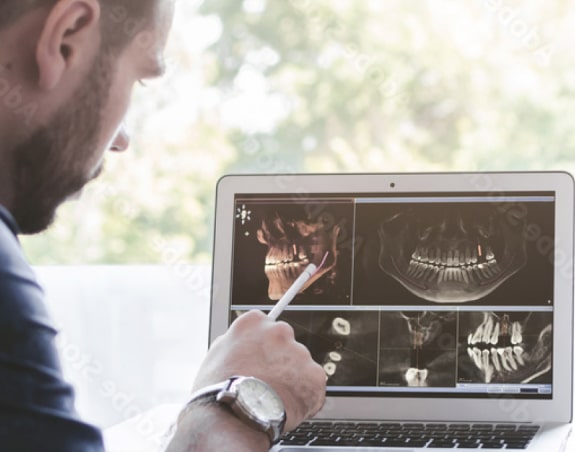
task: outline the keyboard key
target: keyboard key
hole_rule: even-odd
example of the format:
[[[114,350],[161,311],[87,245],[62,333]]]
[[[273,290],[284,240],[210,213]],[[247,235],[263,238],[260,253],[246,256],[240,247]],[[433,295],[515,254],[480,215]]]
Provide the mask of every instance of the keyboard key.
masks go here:
[[[477,431],[489,431],[493,430],[493,425],[491,424],[473,424],[472,426],[472,430]]]
[[[471,428],[472,427],[468,424],[452,424],[448,426],[448,430],[453,431],[469,431]]]

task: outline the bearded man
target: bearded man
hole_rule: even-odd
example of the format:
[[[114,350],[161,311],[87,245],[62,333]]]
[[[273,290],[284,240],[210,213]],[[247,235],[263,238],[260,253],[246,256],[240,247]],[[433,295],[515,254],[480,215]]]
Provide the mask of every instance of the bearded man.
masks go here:
[[[164,71],[162,56],[174,13],[174,0],[0,0],[0,449],[12,452],[19,451],[99,452],[105,450],[99,430],[81,421],[75,411],[72,388],[64,382],[54,342],[56,332],[45,308],[42,291],[19,246],[17,235],[39,233],[51,224],[58,206],[101,172],[105,150],[122,151],[127,149],[129,140],[121,125],[128,106],[133,85],[138,81],[161,76]],[[213,343],[193,385],[195,391],[225,381],[236,375],[253,376],[268,390],[277,395],[285,410],[286,419],[279,430],[290,430],[320,409],[325,397],[325,373],[312,359],[307,349],[295,341],[292,328],[282,322],[271,322],[263,313],[254,311],[237,319],[228,332]],[[190,402],[179,416],[176,432],[167,450],[172,451],[216,450],[265,451],[280,432],[272,434],[248,423],[225,406],[208,397],[200,397]]]

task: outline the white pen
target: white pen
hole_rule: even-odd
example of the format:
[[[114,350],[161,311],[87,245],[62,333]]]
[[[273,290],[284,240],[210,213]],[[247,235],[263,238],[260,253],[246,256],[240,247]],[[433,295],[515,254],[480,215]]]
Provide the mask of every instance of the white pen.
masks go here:
[[[283,311],[289,304],[299,292],[305,284],[317,270],[317,266],[313,264],[309,264],[304,271],[294,282],[284,294],[268,314],[269,319],[276,320]]]

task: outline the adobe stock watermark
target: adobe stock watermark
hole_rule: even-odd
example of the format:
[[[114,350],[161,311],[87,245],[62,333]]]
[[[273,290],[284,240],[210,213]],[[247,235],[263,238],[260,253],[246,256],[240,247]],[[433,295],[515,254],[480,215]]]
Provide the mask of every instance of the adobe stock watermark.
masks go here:
[[[137,47],[141,50],[144,55],[153,60],[161,56],[154,33],[146,27],[146,18],[134,18],[124,6],[116,5],[109,10],[109,18],[128,39],[133,39]],[[169,78],[173,73],[177,71],[178,63],[174,58],[166,58],[163,62],[165,66],[166,74],[162,75],[164,79]]]
[[[338,21],[325,15],[320,9],[316,2],[312,0],[290,0],[291,5],[304,16],[308,18],[319,34],[324,36],[338,45],[342,50],[344,58],[350,62],[357,72],[363,75],[364,79],[369,83],[374,85],[383,98],[390,99],[394,99],[400,102],[405,102],[408,97],[400,92],[399,85],[391,74],[387,73],[374,56],[361,51],[358,47],[350,43],[342,43],[337,34],[344,29],[343,25]]]
[[[30,126],[34,117],[38,110],[38,104],[33,102],[26,102],[23,96],[22,89],[22,85],[18,83],[11,83],[7,77],[7,69],[4,65],[0,64],[0,101],[4,106],[13,111],[16,116],[22,117],[26,126]]]
[[[495,16],[498,22],[509,35],[518,42],[523,49],[530,51],[533,55],[537,63],[543,66],[549,66],[553,55],[553,46],[543,39],[538,27],[529,23],[522,15],[519,9],[510,7],[505,4],[504,0],[479,0],[485,7],[489,11]]]
[[[113,409],[125,419],[130,419],[142,414],[143,410],[135,401],[134,395],[124,392],[115,381],[105,376],[102,364],[90,354],[86,352],[78,345],[70,341],[65,334],[61,333],[56,337],[56,344],[60,352],[60,357],[67,366],[79,374],[83,380],[93,385],[97,383],[97,393],[103,399],[107,400]],[[164,429],[157,429],[149,417],[144,414],[136,421],[134,426],[137,433],[143,437],[146,441],[150,441],[159,446],[163,443],[165,434]]]
[[[169,268],[177,278],[183,280],[186,286],[194,292],[199,292],[210,291],[211,283],[207,276],[206,272],[202,271],[197,265],[193,265],[186,262],[184,254],[173,245],[168,243],[168,241],[161,237],[157,237],[152,240],[151,244],[152,250],[160,256],[161,263]],[[213,290],[214,294],[218,291],[214,285]]]
[[[491,177],[487,174],[478,173],[471,176],[471,183],[474,188],[488,193],[488,197],[494,199],[493,203],[494,207],[500,215],[504,216],[505,221],[512,227],[517,227],[524,223],[525,225],[522,231],[522,238],[528,243],[532,243],[536,251],[542,256],[547,259],[550,264],[554,265],[559,275],[562,277],[571,280],[573,271],[573,263],[571,257],[571,253],[559,241],[556,237],[551,236],[552,232],[546,232],[538,222],[528,221],[529,208],[524,202],[510,201],[506,199],[505,191],[496,187]]]
[[[112,184],[99,182],[92,185],[88,194],[85,199],[88,201],[101,202],[111,200],[111,207],[114,213],[120,213],[125,219],[134,219],[138,213],[138,209],[133,201],[127,200],[120,194],[118,189]]]

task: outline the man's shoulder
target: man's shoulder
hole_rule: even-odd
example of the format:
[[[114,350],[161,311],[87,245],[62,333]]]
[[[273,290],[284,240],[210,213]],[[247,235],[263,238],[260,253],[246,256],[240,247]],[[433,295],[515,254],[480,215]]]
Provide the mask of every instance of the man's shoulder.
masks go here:
[[[19,273],[23,271],[27,274],[33,273],[30,267],[27,263],[24,256],[18,240],[13,231],[0,216],[0,273]]]
[[[0,325],[5,327],[14,322],[18,322],[22,320],[30,320],[47,325],[51,323],[43,302],[44,294],[31,267],[26,260],[19,243],[13,232],[4,222],[0,220]]]

